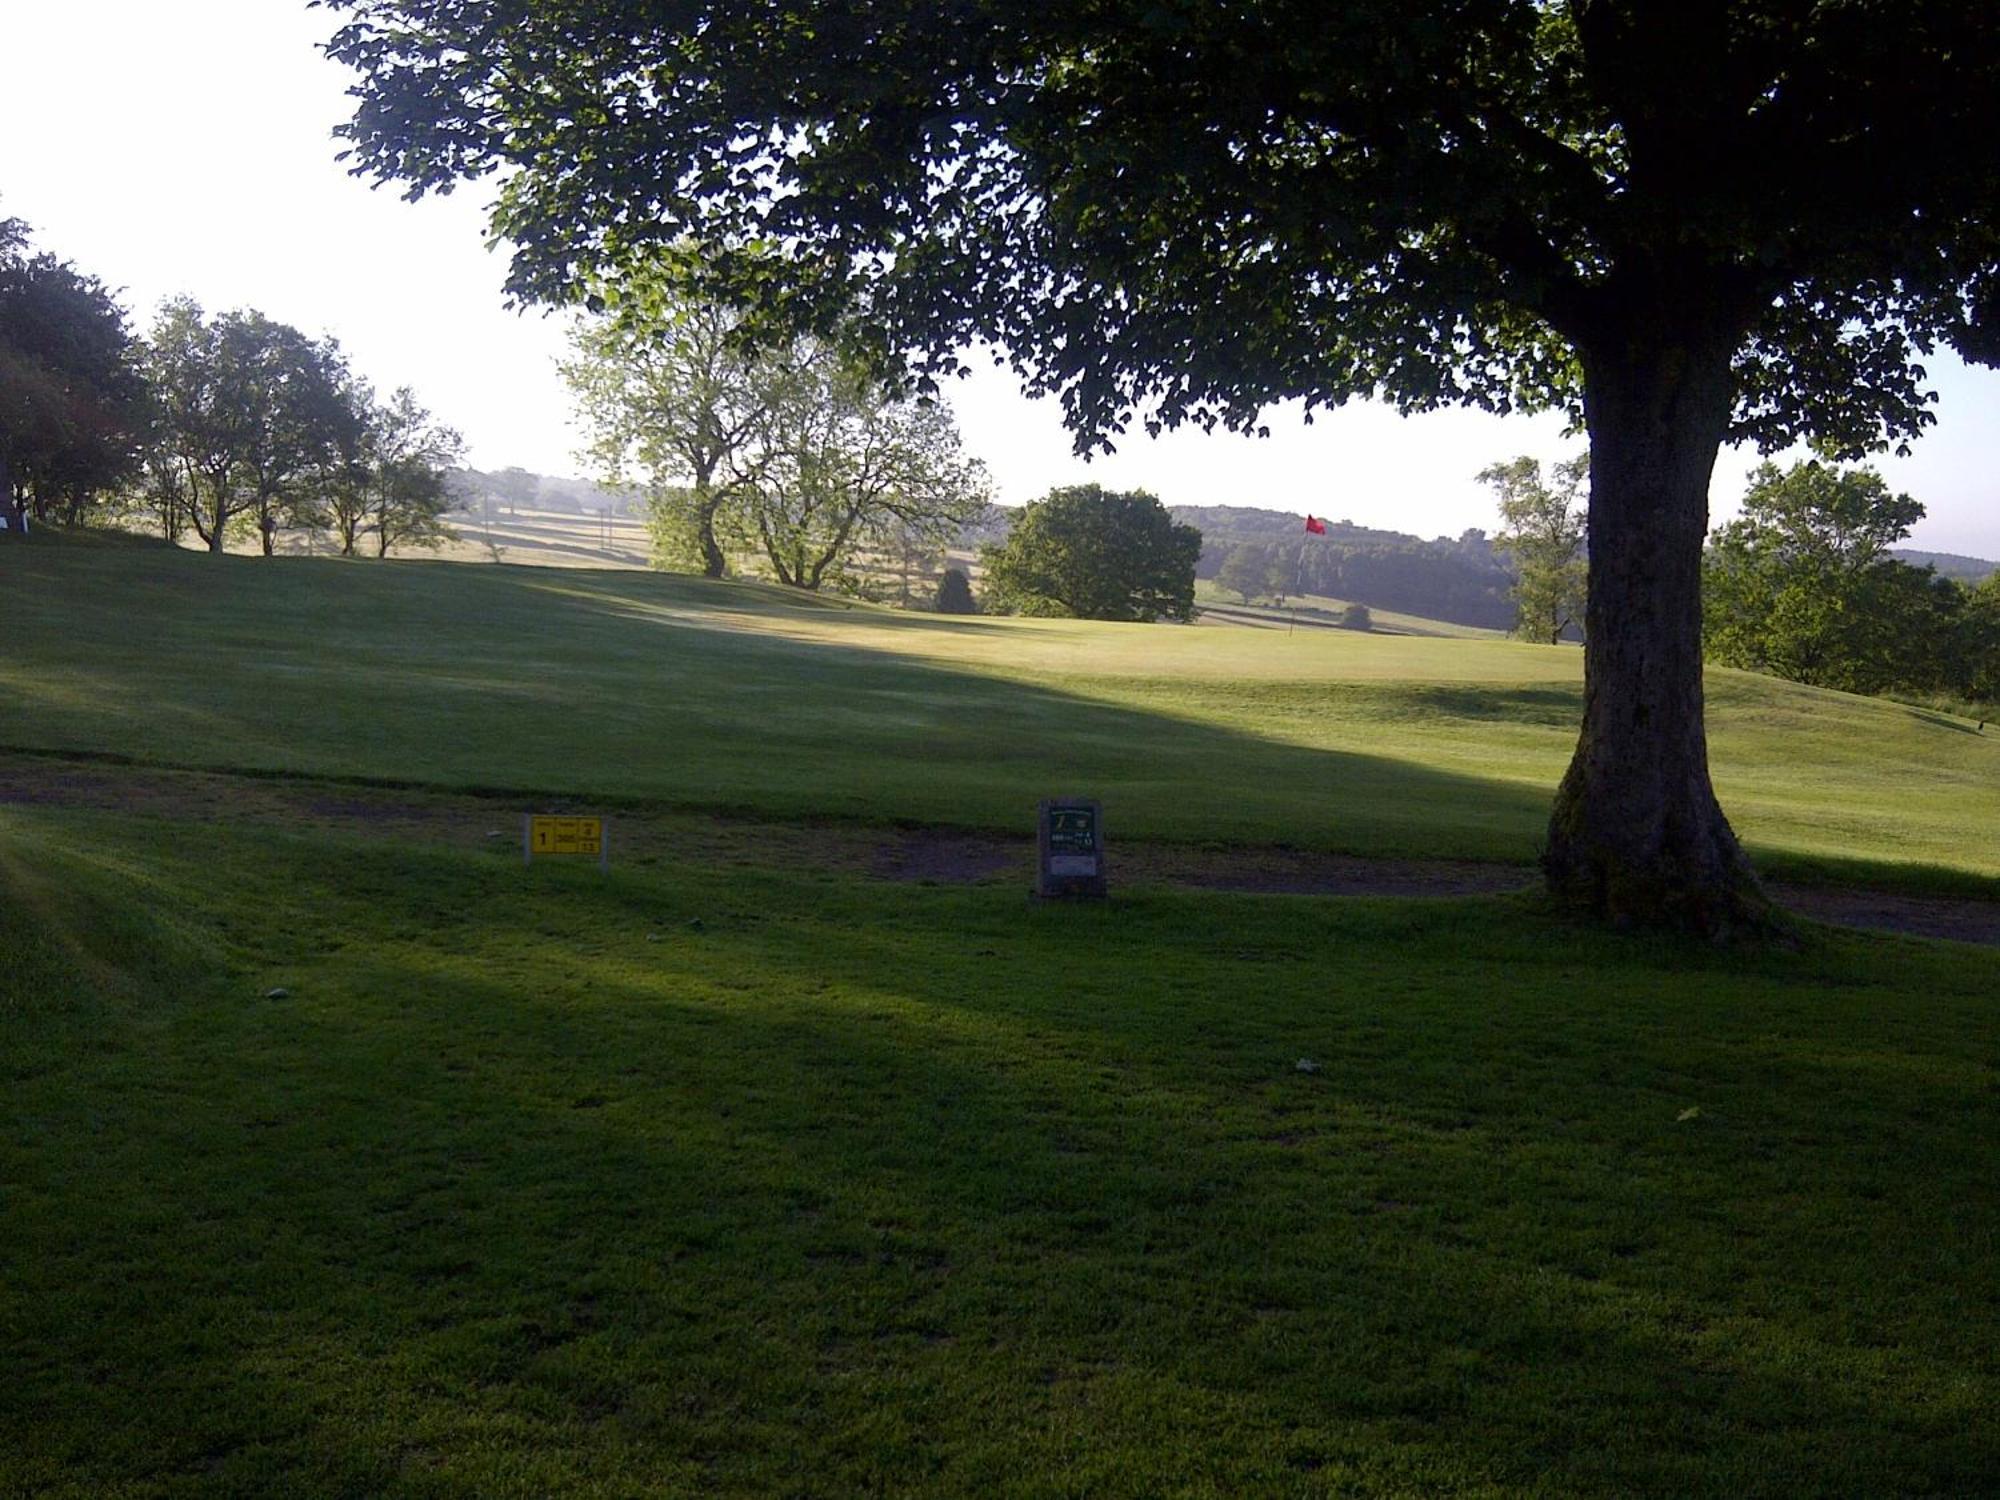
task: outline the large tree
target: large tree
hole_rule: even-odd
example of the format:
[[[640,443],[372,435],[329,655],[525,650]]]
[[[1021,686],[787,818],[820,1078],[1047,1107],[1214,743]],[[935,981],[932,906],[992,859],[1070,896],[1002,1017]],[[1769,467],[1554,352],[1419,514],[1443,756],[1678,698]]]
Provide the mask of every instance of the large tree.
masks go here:
[[[561,366],[589,432],[591,455],[608,483],[619,485],[639,477],[646,489],[658,532],[684,539],[704,575],[720,579],[728,569],[718,525],[720,514],[754,482],[763,459],[772,388],[756,357],[733,343],[738,316],[722,303],[681,295],[671,278],[655,268],[630,272],[596,291],[597,310],[581,319],[572,333],[573,357]]]
[[[830,346],[806,343],[758,377],[770,391],[755,479],[740,487],[743,522],[781,583],[813,591],[830,581],[851,582],[851,564],[859,550],[928,546],[940,550],[990,503],[985,466],[967,455],[950,412],[938,402],[906,399]]]
[[[1851,454],[1916,434],[1928,419],[1914,357],[1945,340],[1976,360],[2000,354],[2000,16],[1988,0],[1142,0],[1032,5],[1013,0],[779,0],[754,6],[713,0],[330,0],[350,14],[331,51],[362,71],[351,137],[358,167],[423,192],[499,172],[494,228],[517,247],[510,285],[522,297],[564,300],[589,276],[688,239],[703,251],[703,278],[771,324],[866,329],[877,354],[900,351],[919,380],[954,369],[975,340],[1005,347],[1033,389],[1059,392],[1082,445],[1106,441],[1133,418],[1254,426],[1271,402],[1384,397],[1405,408],[1566,406],[1586,423],[1592,453],[1585,722],[1553,816],[1544,864],[1556,895],[1600,914],[1720,931],[1761,918],[1764,900],[1710,787],[1702,713],[1700,571],[1711,465],[1726,438],[1779,446],[1812,434]]]
[[[1112,492],[1091,484],[1057,488],[1023,508],[1003,543],[983,548],[988,598],[1001,607],[1026,613],[1114,621],[1193,620],[1195,571],[1203,536],[1194,526],[1177,523],[1156,497],[1144,491]]]
[[[123,309],[100,281],[52,254],[31,252],[27,229],[19,220],[0,220],[0,506],[18,515],[32,505],[39,518],[75,522],[95,499],[137,474],[148,413],[147,392]]]

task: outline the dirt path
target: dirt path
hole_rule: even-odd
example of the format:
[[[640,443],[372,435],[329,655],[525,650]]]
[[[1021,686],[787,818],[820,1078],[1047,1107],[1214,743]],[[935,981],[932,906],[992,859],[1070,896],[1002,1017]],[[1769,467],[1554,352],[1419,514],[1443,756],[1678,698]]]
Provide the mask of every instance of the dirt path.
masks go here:
[[[0,804],[49,805],[132,812],[160,818],[325,830],[471,848],[516,847],[523,799],[297,779],[124,765],[95,760],[0,752]],[[753,867],[782,861],[888,880],[952,884],[1014,878],[1025,888],[1033,875],[1033,839],[937,828],[883,828],[841,823],[778,822],[672,809],[620,810],[613,815],[614,859],[643,865],[676,858]],[[1443,897],[1501,893],[1531,888],[1537,876],[1530,867],[1459,861],[1374,859],[1280,848],[1134,844],[1112,850],[1112,874],[1118,882],[1264,893],[1340,896]],[[1771,890],[1786,907],[1820,922],[2000,946],[2000,902],[1780,883]],[[537,803],[537,811],[565,811],[561,806]]]

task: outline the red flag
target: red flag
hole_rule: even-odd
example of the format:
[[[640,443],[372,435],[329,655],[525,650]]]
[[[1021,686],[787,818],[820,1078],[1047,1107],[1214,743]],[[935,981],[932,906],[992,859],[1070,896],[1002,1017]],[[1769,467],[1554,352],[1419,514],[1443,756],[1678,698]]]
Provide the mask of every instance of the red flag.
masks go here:
[[[1326,531],[1326,526],[1324,522],[1309,514],[1305,518],[1305,531],[1313,534],[1324,535]]]

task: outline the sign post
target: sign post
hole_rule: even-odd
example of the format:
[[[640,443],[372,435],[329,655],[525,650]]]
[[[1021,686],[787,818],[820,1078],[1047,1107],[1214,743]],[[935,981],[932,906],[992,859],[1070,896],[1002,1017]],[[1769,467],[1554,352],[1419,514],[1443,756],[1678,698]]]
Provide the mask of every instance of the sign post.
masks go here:
[[[536,857],[595,857],[602,869],[608,870],[608,822],[600,817],[526,814],[523,820],[523,864],[531,864]]]
[[[1039,804],[1036,897],[1048,899],[1101,899],[1108,895],[1102,835],[1101,805],[1091,799],[1045,799]]]

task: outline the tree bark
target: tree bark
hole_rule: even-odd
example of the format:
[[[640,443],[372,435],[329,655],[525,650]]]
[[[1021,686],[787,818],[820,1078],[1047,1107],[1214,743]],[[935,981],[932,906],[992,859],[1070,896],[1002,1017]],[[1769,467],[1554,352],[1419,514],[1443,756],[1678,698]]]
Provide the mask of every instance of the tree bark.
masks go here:
[[[1697,341],[1622,339],[1582,351],[1592,488],[1588,517],[1588,595],[1585,613],[1585,712],[1579,744],[1556,800],[1543,862],[1551,894],[1563,904],[1612,923],[1669,927],[1718,938],[1768,925],[1770,908],[1714,794],[1708,766],[1703,715],[1701,577],[1710,478],[1733,402],[1732,338]]]
[[[715,531],[715,516],[720,503],[719,498],[705,498],[698,505],[698,537],[703,559],[703,575],[711,579],[723,579],[727,574],[727,559],[719,545]]]

